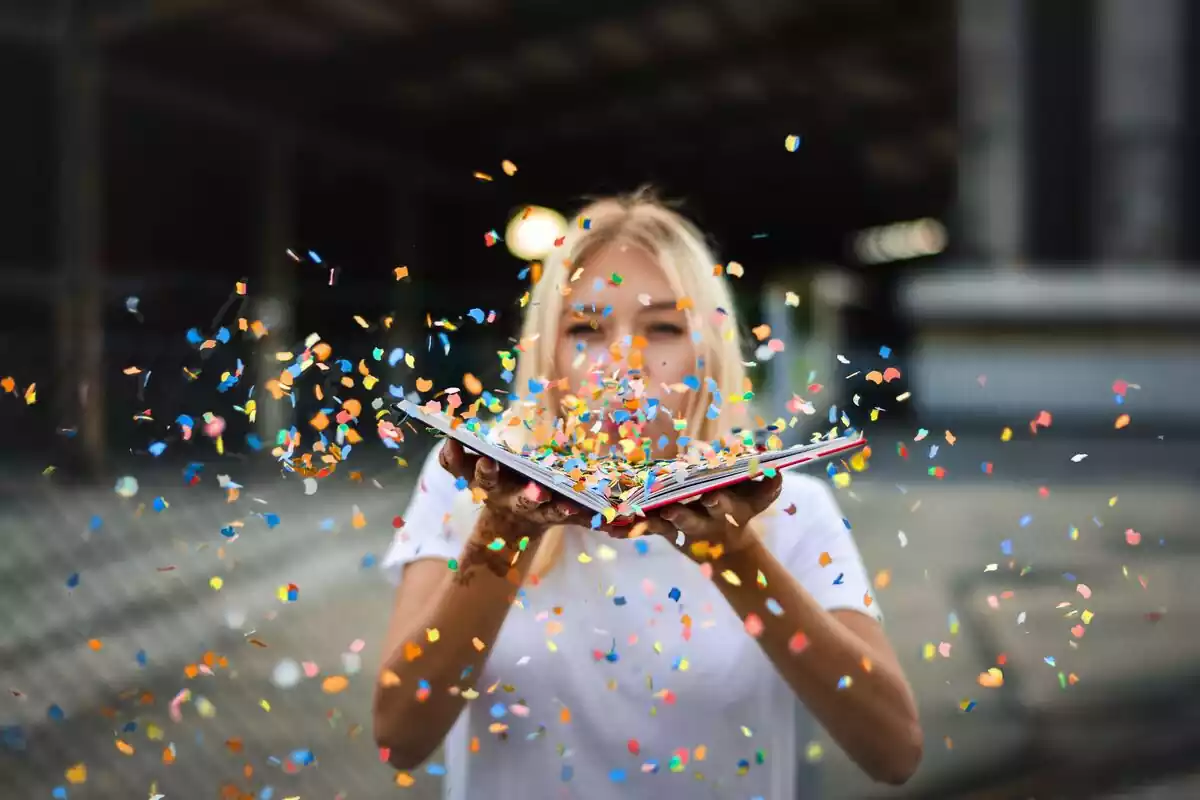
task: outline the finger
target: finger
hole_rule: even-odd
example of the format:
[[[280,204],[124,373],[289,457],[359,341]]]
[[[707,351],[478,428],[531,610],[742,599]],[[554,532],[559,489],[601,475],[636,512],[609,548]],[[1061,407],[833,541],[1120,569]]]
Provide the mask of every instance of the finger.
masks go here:
[[[537,510],[551,499],[551,494],[548,490],[534,482],[530,481],[518,490],[514,491],[506,487],[502,490],[502,494],[512,512],[522,516],[532,517]]]
[[[479,457],[468,455],[460,443],[451,439],[447,439],[439,452],[439,464],[448,472],[456,477],[471,479],[474,475],[475,470]]]
[[[711,520],[707,515],[681,504],[669,506],[658,515],[676,529],[681,531],[690,536],[703,535],[711,529]]]
[[[588,512],[581,507],[568,501],[559,500],[546,503],[536,509],[535,513],[538,521],[551,525],[582,524],[588,516]]]
[[[740,527],[746,519],[752,516],[745,502],[733,494],[722,491],[708,494],[701,498],[700,504],[710,519]]]
[[[747,495],[744,499],[750,507],[751,516],[757,515],[772,505],[780,496],[782,489],[782,476],[777,474],[774,476],[754,483]]]
[[[474,473],[473,478],[475,485],[489,493],[497,489],[500,483],[500,471],[496,462],[488,458],[479,458],[474,465]]]

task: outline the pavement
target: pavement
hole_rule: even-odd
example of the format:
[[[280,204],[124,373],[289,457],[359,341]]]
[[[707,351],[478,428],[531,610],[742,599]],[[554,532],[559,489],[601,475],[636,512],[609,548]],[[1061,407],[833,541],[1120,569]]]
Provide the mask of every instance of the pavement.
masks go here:
[[[415,473],[382,460],[362,467],[362,481],[351,481],[344,467],[307,497],[300,480],[238,474],[238,466],[206,466],[200,485],[186,487],[178,469],[140,467],[138,496],[125,500],[110,487],[64,486],[31,468],[0,491],[0,686],[0,771],[5,797],[48,797],[60,786],[73,798],[142,797],[154,791],[168,798],[248,797],[438,797],[440,779],[423,768],[402,791],[370,740],[370,693],[392,592],[372,564],[390,541],[392,518],[403,511]],[[1042,438],[1005,444],[991,431],[963,434],[930,461],[928,444],[906,436],[907,460],[895,454],[890,435],[877,436],[872,468],[839,495],[870,570],[877,578],[888,630],[919,697],[927,737],[925,762],[915,780],[897,791],[874,788],[830,745],[820,765],[825,797],[1036,796],[1036,784],[1011,795],[986,792],[1028,768],[1038,781],[1119,762],[1122,755],[1197,725],[1168,715],[1197,707],[1193,676],[1200,665],[1200,603],[1194,590],[1200,555],[1191,501],[1199,478],[1191,441],[1163,438]],[[1150,771],[1137,789],[1111,788],[1114,797],[1186,797],[1194,782]],[[315,663],[320,675],[287,689],[272,685],[272,672],[283,658]],[[217,486],[216,474],[227,471],[247,486],[232,504]],[[985,689],[978,677],[994,666],[1003,672],[1004,686]],[[322,679],[346,674],[348,688],[330,694]],[[168,707],[184,688],[191,692],[174,721]],[[296,602],[282,602],[277,594],[290,583],[300,589]],[[188,665],[204,664],[208,653],[213,673],[188,676]],[[927,473],[931,463],[947,468],[942,479]],[[239,521],[236,540],[221,532]]]

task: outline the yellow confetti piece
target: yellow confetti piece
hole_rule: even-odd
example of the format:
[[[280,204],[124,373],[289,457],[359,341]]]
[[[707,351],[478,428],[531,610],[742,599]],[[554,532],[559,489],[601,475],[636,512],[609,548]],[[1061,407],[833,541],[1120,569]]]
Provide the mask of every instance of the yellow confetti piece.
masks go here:
[[[473,177],[478,180],[482,182],[491,182],[494,180],[492,176],[488,174],[479,171],[473,172]]]
[[[396,786],[403,788],[407,788],[412,787],[415,783],[415,779],[409,772],[397,772],[394,781]]]
[[[358,315],[354,315],[353,319],[359,326],[365,329],[369,329],[371,324],[362,317]]]
[[[259,705],[264,711],[269,712],[271,711],[271,706],[269,702],[265,699],[260,699]]]
[[[431,643],[438,641],[440,637],[440,633],[439,629],[435,628],[427,628],[426,631],[426,636],[427,640]]]
[[[87,769],[84,763],[78,763],[68,768],[65,772],[65,777],[68,783],[76,785],[85,783],[87,779]]]
[[[731,261],[725,266],[725,272],[730,276],[739,278],[744,276],[744,268],[739,262]]]
[[[36,392],[36,383],[32,383],[26,390],[24,394],[24,400],[28,406],[35,403],[37,399]]]
[[[476,637],[472,639],[472,643],[474,647],[478,652],[481,652],[488,646],[480,639]]]
[[[220,591],[225,583],[222,578],[218,576],[215,576],[210,579],[209,584],[211,588],[215,591]]]
[[[149,723],[146,728],[146,737],[152,741],[159,741],[165,736],[163,729],[157,725]]]
[[[1001,442],[1007,442],[1011,440],[1013,436],[1013,432],[1011,428],[1005,427],[1001,433]]]
[[[805,749],[805,758],[811,763],[819,762],[823,757],[823,746],[818,742],[815,741],[808,743]]]
[[[721,573],[722,578],[730,584],[734,586],[741,586],[741,579],[736,573],[731,570],[726,570]]]
[[[510,160],[506,159],[502,161],[501,166],[503,171],[506,176],[511,177],[518,171],[518,167]]]
[[[788,291],[785,295],[785,304],[790,307],[798,307],[800,304],[800,296],[794,292]]]
[[[592,558],[585,552],[580,552],[577,558],[578,562],[582,564],[587,564],[592,562]]]

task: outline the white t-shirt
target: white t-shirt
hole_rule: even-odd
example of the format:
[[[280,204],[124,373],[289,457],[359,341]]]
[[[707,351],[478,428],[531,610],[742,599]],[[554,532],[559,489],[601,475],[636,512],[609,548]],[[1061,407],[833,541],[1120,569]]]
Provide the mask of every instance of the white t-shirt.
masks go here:
[[[790,800],[796,796],[797,774],[807,740],[798,740],[811,721],[715,585],[671,543],[654,535],[626,542],[580,528],[568,529],[562,559],[536,587],[526,583],[507,617],[476,686],[481,695],[468,704],[444,743],[447,800],[591,798],[759,798]],[[861,558],[832,492],[822,480],[786,472],[780,499],[760,517],[765,544],[824,608],[857,609],[880,619]],[[405,564],[420,559],[458,558],[476,509],[437,463],[435,450],[421,472],[420,482],[382,566],[398,584]]]

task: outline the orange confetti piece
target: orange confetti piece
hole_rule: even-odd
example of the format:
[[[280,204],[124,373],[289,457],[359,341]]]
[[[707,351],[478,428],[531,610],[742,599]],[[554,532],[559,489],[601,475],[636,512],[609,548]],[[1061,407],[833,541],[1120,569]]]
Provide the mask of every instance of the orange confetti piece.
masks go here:
[[[891,576],[890,570],[884,569],[877,573],[874,580],[875,589],[881,589],[885,588],[890,584]]]
[[[1126,414],[1121,414],[1116,420],[1114,426],[1115,429],[1121,429],[1129,425],[1131,421],[1130,415]]]
[[[433,381],[423,378],[417,378],[415,384],[418,392],[425,393],[431,390],[433,386]]]
[[[330,676],[324,679],[322,683],[322,689],[325,694],[337,694],[345,690],[349,685],[348,679],[344,676],[336,675],[338,676]]]
[[[570,723],[572,718],[570,709],[564,706],[560,710],[560,722],[564,724]]]
[[[97,652],[103,648],[103,644],[101,640],[93,638],[88,641],[88,646],[92,651]]]
[[[404,788],[412,787],[415,783],[415,779],[410,773],[401,771],[403,772],[397,772],[395,778],[395,785]]]
[[[765,323],[752,329],[752,332],[758,341],[763,341],[769,338],[771,333],[771,327]]]
[[[11,377],[6,377],[0,380],[0,388],[6,393],[13,393],[16,385],[15,380]]]
[[[410,662],[415,661],[422,654],[422,650],[420,646],[413,642],[410,641],[405,643],[404,648],[404,655],[406,660]]]
[[[68,783],[77,785],[85,783],[87,779],[87,769],[84,763],[78,763],[68,768],[65,772],[65,777]]]
[[[819,557],[818,562],[820,566],[824,567],[830,565],[832,562],[832,558],[828,552],[822,552]]]

